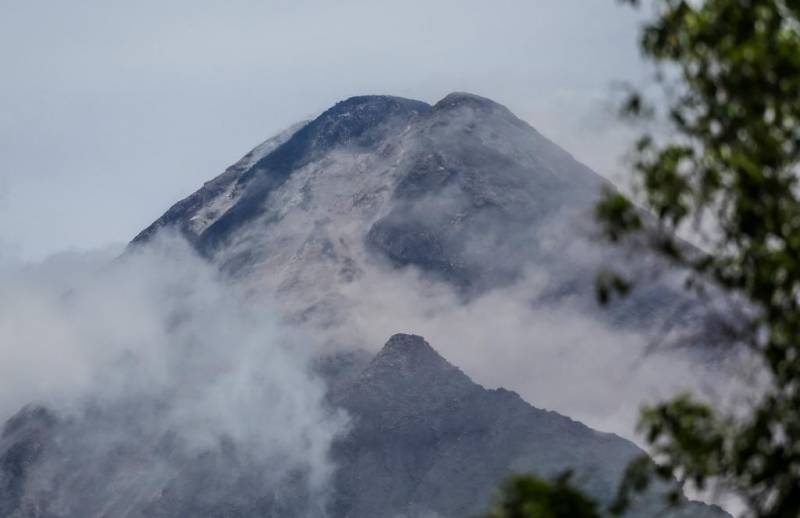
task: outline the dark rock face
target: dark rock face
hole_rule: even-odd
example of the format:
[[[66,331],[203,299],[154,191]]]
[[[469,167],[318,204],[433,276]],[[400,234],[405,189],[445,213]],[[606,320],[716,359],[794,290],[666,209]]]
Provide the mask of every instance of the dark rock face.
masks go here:
[[[316,499],[305,491],[304,473],[288,473],[276,478],[269,466],[252,461],[252,456],[228,442],[197,456],[187,456],[168,434],[152,442],[144,435],[139,445],[120,445],[98,460],[88,452],[76,458],[73,446],[90,427],[101,428],[117,417],[87,413],[82,422],[60,420],[42,408],[26,408],[7,424],[0,445],[0,501],[4,517],[22,518],[45,517],[60,518],[114,516],[180,518],[272,516],[276,517],[341,516],[367,518],[378,516],[472,516],[484,511],[497,484],[511,472],[531,471],[547,477],[572,468],[579,484],[602,502],[608,502],[628,461],[641,452],[631,443],[614,435],[597,432],[564,416],[530,406],[516,394],[503,389],[486,390],[440,356],[421,336],[396,334],[355,378],[350,373],[359,359],[337,360],[328,375],[339,378],[338,390],[331,392],[331,403],[348,411],[353,419],[353,429],[336,443],[332,453],[336,468],[325,508],[315,507]],[[157,477],[138,482],[134,477],[142,464],[159,463],[169,467]],[[693,503],[690,516],[725,516],[712,508]],[[646,511],[631,516],[651,516],[660,505],[655,497]]]

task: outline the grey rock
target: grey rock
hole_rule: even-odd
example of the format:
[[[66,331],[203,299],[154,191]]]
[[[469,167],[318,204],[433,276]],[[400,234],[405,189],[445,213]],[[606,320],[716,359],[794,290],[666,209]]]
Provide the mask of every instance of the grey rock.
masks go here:
[[[598,432],[560,414],[532,407],[512,391],[484,389],[440,356],[421,336],[395,334],[358,375],[345,374],[362,359],[336,358],[326,372],[340,380],[340,389],[330,397],[333,405],[347,410],[353,421],[352,429],[337,441],[332,454],[336,468],[327,502],[309,495],[302,471],[275,475],[268,465],[260,464],[231,442],[195,456],[187,455],[168,433],[153,440],[144,429],[139,444],[123,444],[93,452],[93,441],[117,425],[135,427],[141,412],[157,412],[157,408],[145,405],[132,409],[87,410],[82,420],[60,420],[46,410],[35,407],[24,409],[6,425],[0,445],[0,502],[5,516],[17,518],[49,517],[58,518],[117,516],[175,518],[183,517],[322,516],[369,518],[378,516],[441,517],[475,516],[486,510],[499,483],[511,473],[532,472],[547,478],[571,469],[578,484],[603,504],[610,502],[627,462],[642,452],[628,441],[614,435]],[[692,502],[677,514],[670,512],[663,516],[726,516],[720,510]],[[664,505],[655,492],[631,516],[651,516]],[[148,480],[135,480],[136,473],[146,464],[162,465],[162,470],[147,469]]]
[[[602,503],[607,505],[615,493],[620,476],[630,460],[643,453],[635,445],[617,436],[596,431],[557,413],[536,408],[523,401],[516,393],[504,389],[488,390],[475,383],[439,355],[421,336],[399,334],[392,337],[350,388],[336,399],[338,403],[355,417],[354,429],[336,446],[334,454],[338,466],[333,512],[334,516],[422,516],[426,513],[442,517],[475,516],[485,511],[499,483],[511,473],[533,472],[545,478],[570,470],[580,486]],[[656,495],[651,495],[641,516],[653,516],[656,509],[665,507]],[[692,507],[719,517],[725,514],[705,506]]]

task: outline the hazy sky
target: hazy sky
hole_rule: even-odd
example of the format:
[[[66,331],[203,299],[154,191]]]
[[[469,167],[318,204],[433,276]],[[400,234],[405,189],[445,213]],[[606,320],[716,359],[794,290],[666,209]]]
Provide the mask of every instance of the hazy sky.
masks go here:
[[[176,201],[195,190],[264,139],[296,121],[313,116],[344,97],[382,92],[434,102],[451,91],[471,91],[501,102],[599,172],[616,178],[617,160],[628,139],[609,111],[614,81],[641,79],[646,75],[636,47],[636,15],[613,0],[430,0],[420,1],[194,0],[80,1],[0,0],[0,223],[0,257],[35,259],[65,248],[84,249],[128,240]]]

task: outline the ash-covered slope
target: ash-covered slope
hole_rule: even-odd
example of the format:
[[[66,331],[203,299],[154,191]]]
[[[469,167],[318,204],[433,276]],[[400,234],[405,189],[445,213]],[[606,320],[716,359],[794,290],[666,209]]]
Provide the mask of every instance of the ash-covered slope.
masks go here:
[[[218,446],[191,456],[184,453],[167,429],[155,438],[143,433],[139,444],[104,445],[102,440],[116,424],[135,427],[145,411],[152,420],[152,406],[88,410],[82,419],[64,419],[45,409],[27,408],[6,424],[0,439],[0,513],[7,518],[186,517],[298,517],[321,516],[372,518],[377,516],[452,517],[474,516],[486,510],[496,485],[511,472],[531,471],[547,477],[572,468],[577,482],[602,502],[609,501],[627,461],[640,452],[633,444],[614,435],[597,432],[562,415],[532,407],[512,391],[483,389],[445,360],[419,335],[395,335],[356,378],[342,377],[331,395],[332,404],[349,411],[353,428],[335,443],[332,454],[336,466],[327,499],[321,500],[307,493],[303,473],[275,473],[268,462],[223,440]],[[689,503],[684,516],[725,516],[716,509]],[[655,516],[663,504],[652,494],[644,508],[630,516]]]
[[[176,204],[164,215],[137,236],[133,242],[142,242],[151,239],[159,229],[166,225],[177,225],[184,236],[191,238],[200,235],[214,222],[230,209],[243,194],[239,181],[256,164],[286,142],[301,128],[308,123],[304,121],[296,124],[262,143],[248,153],[219,176],[205,183],[201,189]]]
[[[573,220],[588,213],[604,181],[503,106],[490,100],[466,93],[453,93],[432,106],[422,102],[386,96],[358,96],[339,103],[314,120],[290,130],[254,150],[232,168],[171,209],[134,239],[134,244],[147,241],[159,228],[177,227],[203,254],[216,261],[228,272],[291,294],[297,311],[312,309],[329,319],[342,295],[341,287],[377,268],[410,266],[453,285],[467,297],[514,282],[533,264],[553,275],[551,293],[562,294],[592,283],[562,250],[585,237]]]
[[[593,242],[592,207],[605,181],[504,107],[488,99],[465,93],[452,93],[435,104],[387,96],[361,96],[342,101],[310,122],[299,124],[259,146],[231,168],[176,205],[134,239],[132,246],[146,242],[161,228],[176,228],[203,254],[233,276],[277,293],[286,313],[316,330],[325,329],[335,342],[368,346],[358,325],[353,323],[354,307],[362,303],[360,293],[373,288],[373,279],[391,271],[413,270],[453,288],[463,300],[471,300],[494,289],[508,287],[534,272],[540,279],[531,302],[573,298],[591,317],[636,328],[656,321],[678,303],[680,296],[661,285],[653,285],[606,312],[596,311],[593,298],[594,277],[602,260],[618,263],[623,259]],[[374,341],[390,330],[384,328],[370,337]]]

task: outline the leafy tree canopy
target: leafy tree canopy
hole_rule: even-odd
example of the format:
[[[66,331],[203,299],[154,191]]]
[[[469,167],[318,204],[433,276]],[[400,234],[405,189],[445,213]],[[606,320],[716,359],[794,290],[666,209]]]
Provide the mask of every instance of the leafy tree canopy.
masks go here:
[[[717,333],[715,346],[745,345],[761,363],[768,378],[764,393],[747,415],[730,415],[687,394],[644,409],[639,426],[659,466],[633,465],[613,512],[620,512],[631,493],[646,487],[650,472],[704,489],[710,483],[743,499],[752,517],[800,517],[800,200],[798,196],[798,160],[800,156],[800,0],[652,0],[656,15],[643,27],[640,43],[643,54],[655,64],[666,100],[652,103],[637,92],[626,101],[626,114],[636,118],[658,117],[663,111],[667,123],[657,135],[645,132],[637,142],[633,154],[633,196],[609,191],[595,209],[606,238],[613,242],[642,245],[691,274],[686,288],[702,298],[711,292],[739,302],[747,309],[725,323],[725,333]],[[634,289],[633,280],[607,273],[598,278],[598,295],[605,301]],[[548,503],[546,488],[506,494],[509,496],[527,495]],[[684,245],[677,236],[689,229],[699,239],[699,248]],[[499,513],[494,516],[571,516],[551,507],[551,514]],[[623,0],[637,6],[637,0]]]

